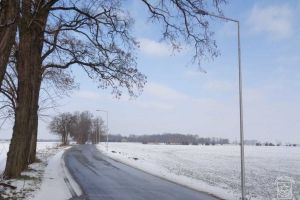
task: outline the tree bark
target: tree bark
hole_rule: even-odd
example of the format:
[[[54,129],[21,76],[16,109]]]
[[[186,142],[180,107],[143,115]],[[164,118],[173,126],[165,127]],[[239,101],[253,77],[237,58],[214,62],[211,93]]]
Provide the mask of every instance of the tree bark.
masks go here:
[[[37,106],[38,102],[37,98],[39,91],[39,87],[38,83],[41,79],[40,70],[41,63],[40,63],[39,59],[34,59],[34,57],[37,58],[39,57],[34,55],[40,51],[35,52],[34,48],[30,47],[35,39],[35,34],[25,36],[26,40],[24,42],[20,41],[20,45],[19,56],[17,64],[18,78],[17,107],[16,112],[12,138],[9,151],[7,155],[7,162],[5,172],[5,177],[10,178],[17,177],[23,170],[27,168],[30,160],[35,160],[29,155],[35,151],[35,145],[37,130]]]
[[[32,119],[30,126],[31,127],[30,130],[32,130],[30,148],[30,152],[28,161],[29,163],[30,164],[36,161],[36,148],[37,144],[38,126],[38,112],[39,106],[38,104],[39,100],[40,88],[42,79],[40,75],[39,79],[38,77],[35,84],[36,85],[35,90],[36,90],[33,104]],[[37,72],[40,73],[41,75],[41,72]],[[39,76],[38,73],[37,76]]]
[[[17,28],[17,24],[19,5],[19,1],[17,0],[3,0],[1,1],[0,20],[0,87],[1,89],[3,79],[5,74],[7,65],[11,51],[13,45],[15,41],[16,34]]]
[[[66,145],[66,126],[67,125],[63,124],[63,129],[61,133],[61,145],[64,146]],[[63,118],[62,116],[62,123],[66,123],[66,122]]]
[[[30,145],[36,141],[35,136],[31,137],[36,133],[38,123],[37,121],[38,101],[40,86],[42,78],[42,58],[41,60],[44,36],[44,30],[48,14],[49,13],[41,13],[33,19],[30,11],[31,5],[31,0],[24,0],[22,9],[22,17],[20,20],[19,30],[20,34],[19,41],[19,47],[17,59],[18,86],[17,97],[17,105],[15,117],[15,123],[13,129],[13,133],[9,151],[7,154],[7,161],[4,176],[6,178],[13,178],[18,177],[23,170],[27,168],[31,157],[30,155],[35,149],[34,145]]]

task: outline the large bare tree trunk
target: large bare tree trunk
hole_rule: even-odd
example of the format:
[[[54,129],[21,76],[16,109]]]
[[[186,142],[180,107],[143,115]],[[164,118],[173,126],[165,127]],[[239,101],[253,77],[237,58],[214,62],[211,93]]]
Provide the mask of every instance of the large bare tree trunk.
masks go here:
[[[37,107],[38,103],[39,87],[41,79],[41,68],[40,70],[41,63],[39,54],[40,50],[37,48],[32,47],[37,37],[32,33],[29,32],[20,37],[20,49],[17,63],[18,79],[17,106],[15,118],[15,122],[13,130],[13,134],[7,158],[7,162],[5,172],[5,177],[10,178],[18,176],[28,165],[30,162],[29,156],[34,147],[31,141],[35,142],[35,136],[37,128]]]
[[[30,152],[28,161],[29,163],[30,164],[36,161],[36,148],[37,144],[38,126],[38,114],[39,104],[38,106],[39,99],[39,95],[41,83],[41,75],[40,78],[37,78],[37,82],[35,83],[36,87],[36,91],[34,100],[33,104],[33,110],[32,115],[33,121],[32,119],[30,127],[31,126],[30,130],[32,130],[30,148]]]
[[[5,74],[7,65],[11,50],[15,40],[17,28],[17,25],[19,2],[18,0],[2,0],[1,2],[0,19],[0,87],[1,89],[3,79]]]
[[[26,33],[20,37],[20,42],[18,59],[17,63],[18,79],[17,104],[13,134],[11,142],[9,151],[7,155],[7,162],[5,172],[5,177],[8,178],[16,177],[28,166],[29,162],[28,157],[29,157],[30,147],[32,137],[32,124],[35,119],[34,116],[34,111],[35,97],[37,92],[36,81],[36,71],[38,70],[37,66],[41,66],[40,65],[39,61],[34,58],[36,54],[35,49],[31,47],[34,42],[35,38],[33,33]]]
[[[19,32],[20,32],[19,47],[17,61],[18,83],[17,100],[17,104],[13,134],[8,154],[7,155],[7,161],[4,174],[5,178],[13,178],[19,176],[22,171],[26,169],[32,158],[30,155],[33,149],[34,145],[30,145],[36,140],[32,135],[36,133],[38,116],[37,118],[39,92],[42,78],[42,61],[41,57],[44,37],[44,30],[48,13],[39,13],[40,15],[33,19],[30,13],[31,4],[31,0],[25,0],[21,3],[24,4],[22,8],[22,19],[20,19]]]

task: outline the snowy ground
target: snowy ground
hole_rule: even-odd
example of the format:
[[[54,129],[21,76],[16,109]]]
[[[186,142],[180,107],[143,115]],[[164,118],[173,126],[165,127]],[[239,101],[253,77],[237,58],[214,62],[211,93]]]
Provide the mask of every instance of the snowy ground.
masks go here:
[[[104,145],[98,145],[98,148],[107,155],[122,162],[150,173],[201,191],[204,191],[226,199],[238,199],[240,195],[240,171],[239,146],[193,146],[171,145],[161,145],[122,143],[109,143],[109,150],[107,153]],[[284,176],[290,177],[294,180],[293,191],[295,199],[300,199],[300,147],[266,147],[246,146],[245,150],[246,162],[246,177],[247,195],[249,199],[276,199],[277,191],[276,182],[276,178]]]
[[[9,142],[5,141],[0,141],[0,175],[3,170],[4,170],[6,161],[6,156],[9,149]],[[41,154],[44,154],[50,149],[57,146],[59,144],[56,142],[38,142],[37,145],[37,150],[40,154],[40,156],[44,156]]]
[[[67,149],[62,147],[57,147],[58,144],[53,142],[38,142],[37,147],[37,156],[40,161],[29,166],[29,169],[23,172],[20,178],[10,180],[5,182],[18,187],[14,190],[5,189],[1,194],[3,198],[8,199],[22,199],[45,200],[50,200],[54,199],[63,200],[70,199],[72,196],[65,182],[65,177],[72,183],[70,183],[78,196],[81,192],[79,188],[69,175],[67,169],[65,169],[63,159],[62,160],[63,152]],[[2,171],[5,166],[6,156],[9,146],[8,142],[0,142],[0,171]]]
[[[77,196],[80,196],[82,193],[80,188],[77,184],[73,179],[66,168],[63,160],[63,156],[64,150],[60,151],[50,159],[46,168],[43,178],[41,186],[35,193],[33,197],[29,199],[34,200],[51,200],[55,199],[60,200],[67,200],[72,198],[72,195],[65,181],[66,177],[70,183],[72,189],[73,189]]]

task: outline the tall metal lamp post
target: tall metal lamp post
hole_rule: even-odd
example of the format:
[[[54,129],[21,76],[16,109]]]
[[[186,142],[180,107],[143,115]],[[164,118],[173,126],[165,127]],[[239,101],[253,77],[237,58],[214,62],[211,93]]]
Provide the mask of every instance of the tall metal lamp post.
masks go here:
[[[226,17],[207,12],[208,11],[203,10],[199,10],[198,13],[202,15],[205,15],[217,18],[224,20],[233,22],[237,24],[238,44],[238,63],[239,83],[239,109],[240,129],[240,144],[241,164],[241,186],[242,200],[246,200],[245,195],[245,171],[244,152],[244,139],[243,120],[243,102],[242,93],[243,95],[242,86],[242,81],[241,62],[241,57],[240,38],[240,24],[238,20],[233,19]]]
[[[109,132],[108,123],[108,111],[106,110],[98,110],[100,109],[96,110],[96,111],[101,112],[105,112],[106,114],[106,123],[107,127],[106,140],[106,149],[108,152],[108,130]]]

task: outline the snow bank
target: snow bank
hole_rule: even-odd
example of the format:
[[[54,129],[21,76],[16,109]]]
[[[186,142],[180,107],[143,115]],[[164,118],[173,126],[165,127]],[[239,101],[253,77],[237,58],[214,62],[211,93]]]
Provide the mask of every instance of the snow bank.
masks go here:
[[[131,143],[109,143],[109,152],[106,152],[105,144],[97,146],[101,151],[112,158],[155,175],[200,191],[204,191],[215,195],[225,199],[239,199],[240,195],[240,161],[239,146],[196,146],[139,144]],[[248,146],[245,148],[246,160],[246,176],[247,196],[252,199],[275,199],[277,194],[275,178],[282,176],[287,176],[295,179],[294,192],[296,196],[300,196],[300,148],[282,147],[262,147]]]
[[[0,175],[5,168],[6,160],[7,153],[9,149],[9,142],[7,141],[0,141]],[[58,145],[58,143],[56,142],[38,142],[37,145],[37,151],[40,151],[42,153],[41,151],[44,150],[52,148]]]
[[[42,142],[37,144],[37,157],[39,161],[28,166],[28,169],[21,173],[21,176],[16,179],[12,179],[3,181],[5,183],[10,184],[18,188],[15,190],[11,190],[7,188],[1,192],[1,196],[7,199],[28,199],[33,196],[33,191],[37,190],[40,186],[45,169],[47,165],[48,159],[59,151],[62,151],[62,148],[57,148],[57,143],[51,142]],[[1,172],[5,166],[6,156],[9,146],[9,142],[1,142],[0,145],[1,153],[0,151],[1,165]]]
[[[43,200],[51,200],[55,199],[60,200],[66,200],[71,198],[72,196],[70,191],[74,192],[75,195],[80,196],[82,192],[76,182],[73,180],[65,166],[63,159],[63,154],[65,150],[69,148],[57,147],[58,143],[52,142],[38,142],[37,147],[37,156],[40,160],[40,162],[34,163],[29,165],[29,169],[23,172],[22,173],[20,178],[6,181],[5,182],[12,185],[16,186],[18,188],[15,190],[7,190],[3,191],[2,196],[9,199],[13,198],[20,199]],[[0,170],[3,170],[5,166],[6,156],[9,146],[9,142],[0,142]],[[68,184],[70,188],[66,185]]]
[[[72,196],[67,185],[65,181],[65,177],[66,178],[70,181],[72,187],[75,191],[78,196],[82,193],[79,187],[75,181],[74,181],[65,167],[65,165],[63,159],[63,154],[65,149],[64,149],[51,158],[46,168],[41,187],[40,188],[36,193],[32,199],[33,200],[51,200],[55,199],[64,200],[70,199]]]

